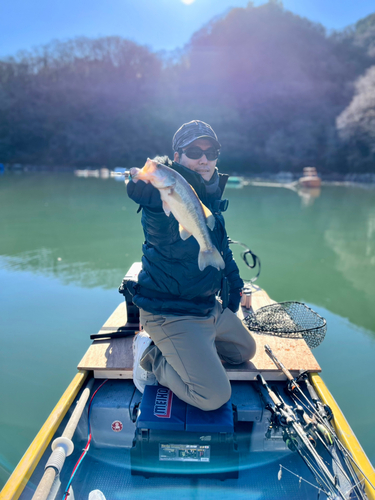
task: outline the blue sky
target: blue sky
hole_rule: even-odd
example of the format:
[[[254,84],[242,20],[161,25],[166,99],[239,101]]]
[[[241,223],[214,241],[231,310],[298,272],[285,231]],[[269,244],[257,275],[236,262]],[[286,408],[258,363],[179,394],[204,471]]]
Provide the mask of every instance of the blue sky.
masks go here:
[[[170,50],[181,47],[188,42],[192,34],[213,17],[222,13],[231,7],[245,7],[249,0],[63,0],[0,0],[0,57],[15,54],[18,50],[27,49],[47,43],[53,39],[63,40],[83,35],[90,37],[118,35],[149,47],[154,50]],[[375,0],[284,0],[283,4],[288,10],[322,24],[329,29],[341,29],[370,14],[375,12]],[[265,0],[254,0],[255,5],[262,4]]]

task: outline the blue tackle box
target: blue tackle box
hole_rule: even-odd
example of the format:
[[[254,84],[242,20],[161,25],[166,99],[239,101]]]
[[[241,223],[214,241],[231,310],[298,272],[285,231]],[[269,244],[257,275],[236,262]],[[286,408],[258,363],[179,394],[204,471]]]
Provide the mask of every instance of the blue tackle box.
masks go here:
[[[142,399],[136,425],[135,437],[131,451],[131,474],[148,477],[158,475],[197,475],[222,479],[233,478],[238,478],[238,470],[239,460],[235,438],[232,405],[230,401],[217,410],[205,412],[182,401],[167,387],[159,386],[146,386]]]

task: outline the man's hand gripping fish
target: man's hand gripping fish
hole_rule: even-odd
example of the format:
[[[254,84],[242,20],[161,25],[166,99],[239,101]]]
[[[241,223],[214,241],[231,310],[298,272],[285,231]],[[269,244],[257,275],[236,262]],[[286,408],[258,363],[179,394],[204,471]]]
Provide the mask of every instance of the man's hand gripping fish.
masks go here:
[[[159,190],[163,206],[164,211],[168,217],[171,212],[179,223],[180,236],[184,241],[192,235],[198,242],[200,249],[198,256],[198,267],[202,271],[210,265],[219,270],[224,269],[225,265],[221,256],[217,249],[212,243],[208,229],[213,230],[215,223],[215,219],[209,209],[202,204],[194,190],[190,185],[179,173],[168,167],[148,159],[145,165],[142,169],[134,168],[130,169],[130,175],[133,181],[142,180],[150,183]]]

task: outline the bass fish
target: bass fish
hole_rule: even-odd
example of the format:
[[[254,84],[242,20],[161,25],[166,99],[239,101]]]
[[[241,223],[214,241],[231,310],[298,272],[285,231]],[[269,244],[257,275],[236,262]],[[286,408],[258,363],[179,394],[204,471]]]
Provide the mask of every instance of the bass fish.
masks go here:
[[[148,159],[145,165],[142,169],[134,168],[130,169],[130,176],[133,181],[141,180],[150,183],[159,190],[165,214],[168,216],[172,213],[178,222],[181,240],[186,240],[192,235],[198,242],[200,249],[198,256],[198,266],[201,272],[208,266],[212,266],[218,270],[224,269],[225,265],[222,257],[217,249],[212,243],[208,229],[213,230],[215,225],[215,219],[210,211],[199,199],[196,193],[189,183],[176,171],[152,160]]]

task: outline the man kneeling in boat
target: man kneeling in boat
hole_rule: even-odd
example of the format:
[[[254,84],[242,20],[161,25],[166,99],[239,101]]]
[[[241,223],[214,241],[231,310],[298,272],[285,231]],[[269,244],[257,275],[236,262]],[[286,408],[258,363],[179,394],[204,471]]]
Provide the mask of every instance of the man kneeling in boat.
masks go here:
[[[174,162],[165,157],[155,159],[182,175],[193,188],[201,201],[213,214],[215,221],[213,229],[208,231],[213,244],[219,252],[220,265],[198,266],[199,244],[194,237],[181,238],[179,223],[173,215],[166,216],[159,191],[150,183],[131,180],[127,186],[128,196],[142,207],[142,222],[145,238],[143,246],[142,269],[132,290],[134,304],[140,308],[140,318],[144,331],[137,334],[133,345],[134,357],[133,377],[136,387],[143,393],[145,385],[160,384],[171,389],[180,399],[203,410],[215,410],[227,402],[231,394],[231,386],[222,361],[237,365],[252,358],[256,349],[253,338],[236,314],[239,307],[243,282],[229,246],[222,213],[227,207],[227,200],[221,200],[228,176],[217,172],[216,164],[221,146],[215,133],[209,125],[199,120],[195,120],[180,126],[173,138]],[[222,288],[223,279],[227,279],[229,294],[228,306],[224,309],[222,303],[215,297]]]

